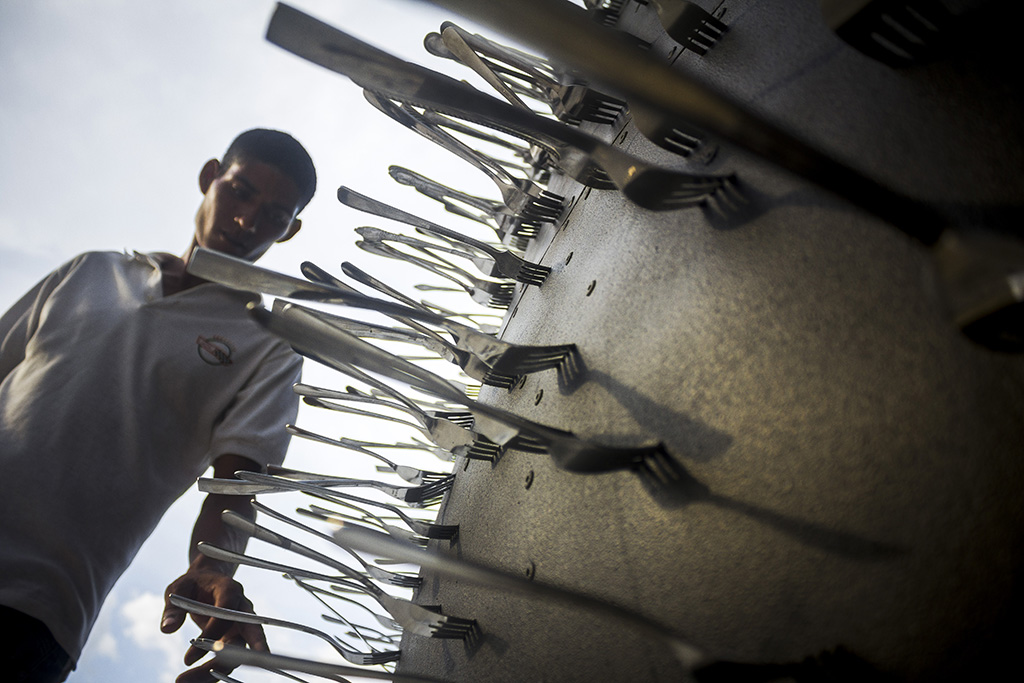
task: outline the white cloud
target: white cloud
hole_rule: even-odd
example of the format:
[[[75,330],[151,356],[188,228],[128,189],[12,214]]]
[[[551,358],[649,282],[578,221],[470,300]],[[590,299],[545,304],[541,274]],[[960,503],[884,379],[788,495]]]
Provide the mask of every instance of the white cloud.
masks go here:
[[[122,634],[139,649],[154,650],[162,654],[163,666],[157,665],[160,672],[160,680],[170,683],[182,671],[181,660],[185,648],[179,638],[168,637],[158,632],[156,628],[163,610],[164,602],[160,594],[149,592],[141,594],[124,604],[119,611],[124,620]]]
[[[118,639],[108,631],[97,635],[96,641],[94,647],[95,652],[99,655],[115,660],[118,658]]]

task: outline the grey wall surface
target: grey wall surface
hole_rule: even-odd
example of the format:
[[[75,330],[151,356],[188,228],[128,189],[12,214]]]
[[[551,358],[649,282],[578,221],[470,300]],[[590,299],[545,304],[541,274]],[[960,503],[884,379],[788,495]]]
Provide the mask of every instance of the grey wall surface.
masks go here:
[[[736,174],[748,205],[725,217],[708,208],[651,213],[610,190],[588,190],[562,177],[551,183],[575,202],[567,218],[534,241],[527,256],[555,269],[544,286],[525,288],[507,315],[502,338],[528,344],[578,343],[588,372],[576,387],[562,387],[553,370],[532,375],[512,391],[484,387],[482,400],[595,440],[627,444],[657,438],[698,483],[655,490],[632,471],[587,476],[558,470],[549,457],[509,451],[495,463],[464,461],[439,518],[461,526],[456,542],[435,544],[439,551],[605,598],[672,625],[717,658],[746,662],[795,662],[840,648],[901,680],[987,680],[984,667],[1010,657],[1017,636],[1024,470],[1024,361],[973,345],[949,323],[929,252],[888,225],[751,155],[720,144],[711,159],[684,159],[650,144],[625,116],[615,126],[587,127],[642,158],[695,173]],[[959,224],[1017,231],[1024,196],[1021,79],[1009,65],[1015,62],[1009,3],[990,3],[945,53],[929,64],[894,70],[858,53],[828,30],[812,0],[699,2],[722,15],[730,30],[708,55],[674,54],[674,65],[725,91],[784,128],[895,189],[935,205]],[[665,646],[612,619],[446,580],[427,573],[416,601],[479,620],[482,636],[477,644],[406,636],[400,669],[455,681],[684,681]],[[653,39],[653,50],[668,57],[675,44],[659,32],[649,8],[628,3],[621,26]]]

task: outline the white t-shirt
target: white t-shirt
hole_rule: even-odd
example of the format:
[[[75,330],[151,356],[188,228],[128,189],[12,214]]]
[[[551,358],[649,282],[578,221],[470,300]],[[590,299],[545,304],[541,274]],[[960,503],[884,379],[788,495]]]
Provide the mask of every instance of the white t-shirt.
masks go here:
[[[244,306],[253,296],[207,283],[164,298],[159,265],[151,256],[92,251],[73,259],[41,282],[0,320],[0,602],[42,620],[73,659],[78,658],[105,597],[169,506],[222,454],[238,454],[263,465],[282,462],[288,441],[284,425],[294,420],[298,402],[291,385],[300,378],[301,358],[253,321]]]

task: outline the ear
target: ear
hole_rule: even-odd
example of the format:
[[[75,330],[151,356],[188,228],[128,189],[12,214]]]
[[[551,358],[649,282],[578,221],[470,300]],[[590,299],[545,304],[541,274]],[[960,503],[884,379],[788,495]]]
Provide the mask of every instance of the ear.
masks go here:
[[[205,195],[213,181],[217,177],[220,172],[220,162],[216,159],[210,159],[205,163],[200,172],[199,177],[199,186],[202,194]]]
[[[278,243],[282,243],[288,241],[298,233],[301,227],[302,222],[301,219],[295,218],[292,222],[284,235],[275,242]]]

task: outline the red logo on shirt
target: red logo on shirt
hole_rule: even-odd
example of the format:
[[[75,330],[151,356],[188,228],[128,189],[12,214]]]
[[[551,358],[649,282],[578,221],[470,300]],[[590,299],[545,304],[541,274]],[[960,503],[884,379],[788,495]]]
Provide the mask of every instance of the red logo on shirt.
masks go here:
[[[231,356],[233,352],[233,348],[227,340],[217,336],[206,338],[200,335],[196,340],[199,356],[206,363],[212,365],[221,365],[226,366],[232,364]]]

